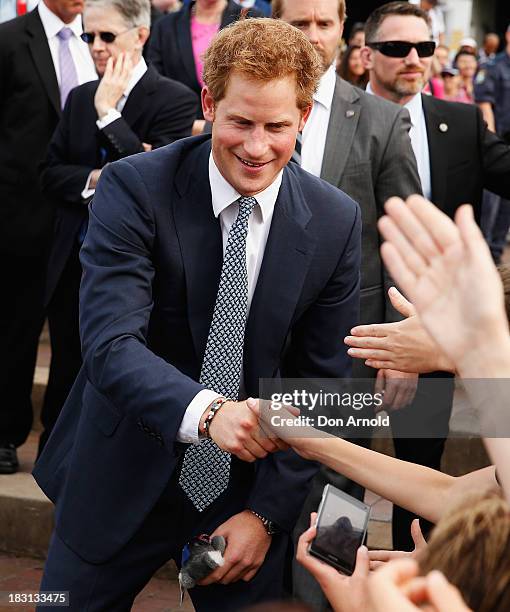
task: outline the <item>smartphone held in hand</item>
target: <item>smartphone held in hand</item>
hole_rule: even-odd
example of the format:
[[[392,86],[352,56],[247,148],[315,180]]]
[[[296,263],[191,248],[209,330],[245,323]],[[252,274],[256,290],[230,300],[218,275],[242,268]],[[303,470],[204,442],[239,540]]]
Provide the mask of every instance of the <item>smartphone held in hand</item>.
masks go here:
[[[355,567],[357,550],[364,543],[370,514],[370,507],[357,499],[330,485],[326,485],[318,511],[317,522],[317,535],[311,543],[307,552],[348,575],[352,575]]]

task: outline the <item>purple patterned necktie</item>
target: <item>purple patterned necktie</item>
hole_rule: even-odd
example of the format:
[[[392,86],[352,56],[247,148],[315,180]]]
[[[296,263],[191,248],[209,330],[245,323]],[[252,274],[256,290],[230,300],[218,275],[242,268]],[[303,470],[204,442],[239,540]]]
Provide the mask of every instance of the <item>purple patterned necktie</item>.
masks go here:
[[[60,90],[61,106],[63,110],[68,95],[71,90],[78,85],[78,79],[76,69],[69,46],[69,40],[73,34],[72,29],[65,27],[59,31],[57,35],[59,39],[59,54],[60,80]]]

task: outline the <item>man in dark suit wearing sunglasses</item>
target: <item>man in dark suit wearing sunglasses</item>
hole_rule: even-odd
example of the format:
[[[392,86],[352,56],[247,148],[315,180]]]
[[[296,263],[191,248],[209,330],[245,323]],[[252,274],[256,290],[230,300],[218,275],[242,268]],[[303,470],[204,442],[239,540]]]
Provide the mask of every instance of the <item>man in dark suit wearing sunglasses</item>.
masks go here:
[[[476,216],[479,221],[482,192],[484,187],[507,198],[510,193],[510,149],[487,129],[480,112],[475,106],[446,102],[421,93],[429,77],[435,44],[431,39],[430,21],[426,12],[407,2],[392,2],[375,10],[367,20],[365,29],[367,46],[362,49],[363,60],[370,73],[370,80],[367,91],[406,107],[410,113],[412,125],[410,135],[416,158],[424,195],[451,217],[459,205],[468,202],[474,206]],[[439,397],[429,398],[430,388],[422,389],[428,382],[421,379],[417,399],[410,407],[391,415],[397,457],[438,469],[448,430],[454,386],[446,380]],[[394,511],[393,545],[404,549],[412,547],[409,528],[411,519],[402,509]],[[355,357],[367,358],[362,341],[351,355]],[[445,373],[432,373],[432,377],[446,378]]]
[[[82,363],[78,319],[78,298],[81,270],[78,254],[87,228],[88,212],[87,206],[103,168],[108,163],[132,154],[159,147],[190,135],[197,108],[196,97],[186,86],[161,76],[142,59],[142,49],[149,32],[150,0],[137,0],[122,6],[110,0],[87,0],[83,16],[85,31],[81,36],[88,46],[101,80],[78,87],[71,93],[49,147],[41,177],[43,190],[58,206],[54,237],[48,269],[46,292],[52,347],[50,374],[42,414],[44,429],[40,439],[39,451],[44,447]]]

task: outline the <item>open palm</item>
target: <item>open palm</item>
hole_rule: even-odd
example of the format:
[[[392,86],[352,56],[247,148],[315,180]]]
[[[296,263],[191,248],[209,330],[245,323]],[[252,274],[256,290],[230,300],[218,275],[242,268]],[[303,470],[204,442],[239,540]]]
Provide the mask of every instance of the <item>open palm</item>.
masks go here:
[[[502,334],[508,334],[501,283],[482,235],[474,220],[471,206],[461,206],[456,213],[456,224],[429,202],[420,196],[413,196],[405,203],[395,197],[386,203],[387,216],[380,219],[379,226],[386,241],[381,250],[383,258],[391,274],[414,304],[424,326],[436,342],[454,363],[462,363],[473,350],[478,350],[482,344],[489,343]]]

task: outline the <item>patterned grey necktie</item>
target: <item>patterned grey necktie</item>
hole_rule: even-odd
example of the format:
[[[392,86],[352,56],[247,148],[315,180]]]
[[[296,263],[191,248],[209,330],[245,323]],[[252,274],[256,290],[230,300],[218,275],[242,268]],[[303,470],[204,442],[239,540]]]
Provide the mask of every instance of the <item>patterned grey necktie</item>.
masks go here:
[[[76,69],[69,46],[69,41],[73,34],[72,29],[65,27],[59,31],[57,35],[59,39],[59,57],[60,79],[60,89],[61,107],[63,110],[67,98],[70,91],[78,85],[78,78]]]
[[[296,141],[294,150],[292,155],[291,160],[295,162],[299,165],[301,165],[302,161],[302,132],[298,132],[296,137]]]
[[[210,389],[230,399],[238,399],[243,360],[244,335],[248,308],[248,282],[246,260],[246,244],[249,217],[257,201],[252,197],[242,197],[238,200],[239,206],[238,215],[229,232],[211,326],[209,332],[199,381]],[[229,479],[231,455],[223,451],[210,439],[205,439],[198,445],[191,445],[186,451],[179,479],[179,484],[198,511],[202,512],[227,488]]]

